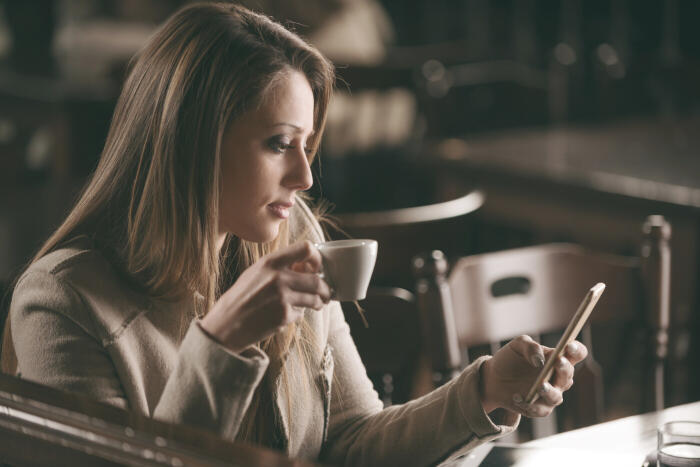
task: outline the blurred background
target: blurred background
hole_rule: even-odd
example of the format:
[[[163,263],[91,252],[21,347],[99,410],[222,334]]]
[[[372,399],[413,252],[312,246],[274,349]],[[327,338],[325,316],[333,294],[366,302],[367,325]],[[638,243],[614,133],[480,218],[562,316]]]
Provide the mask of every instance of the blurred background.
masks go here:
[[[434,208],[415,230],[402,229],[398,240],[382,244],[387,256],[378,267],[373,283],[414,289],[409,259],[416,250],[442,249],[450,257],[555,241],[574,242],[613,254],[638,255],[642,223],[649,214],[663,214],[673,227],[670,360],[667,404],[700,399],[700,295],[700,27],[700,2],[691,0],[245,0],[244,4],[288,24],[334,61],[339,77],[320,158],[314,165],[314,195],[331,201],[342,228],[351,234],[379,236],[385,213],[420,206],[442,206],[450,200],[469,199],[454,215]],[[169,0],[0,0],[0,281],[4,293],[30,257],[66,214],[78,191],[97,163],[129,60],[165,18],[188,1]],[[401,264],[391,263],[392,248]]]

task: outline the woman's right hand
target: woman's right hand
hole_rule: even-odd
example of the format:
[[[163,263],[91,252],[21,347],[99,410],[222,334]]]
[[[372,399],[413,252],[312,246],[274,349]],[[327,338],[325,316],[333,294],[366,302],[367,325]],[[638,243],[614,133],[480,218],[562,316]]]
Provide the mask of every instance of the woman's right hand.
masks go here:
[[[288,324],[302,318],[305,307],[320,310],[330,300],[331,292],[329,286],[317,273],[321,270],[322,264],[321,255],[310,241],[302,241],[276,251],[264,257],[243,272],[238,279],[218,300],[200,323],[203,330],[231,351],[237,352],[270,336],[279,331]]]
[[[553,409],[563,401],[563,393],[573,385],[574,365],[583,360],[587,355],[587,348],[578,341],[571,342],[566,348],[565,354],[556,362],[551,380],[543,383],[538,390],[539,398],[529,405],[523,401],[530,387],[554,349],[540,345],[529,336],[523,335],[511,341],[481,366],[481,397],[484,410],[488,413],[498,408],[502,408],[531,417],[541,417],[549,415]]]

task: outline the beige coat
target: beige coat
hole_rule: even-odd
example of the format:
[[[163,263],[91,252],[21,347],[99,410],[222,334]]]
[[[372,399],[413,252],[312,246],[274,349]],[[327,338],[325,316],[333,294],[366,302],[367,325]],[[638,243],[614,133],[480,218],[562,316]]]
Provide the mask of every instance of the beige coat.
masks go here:
[[[196,299],[175,303],[155,302],[131,289],[84,236],[38,260],[22,275],[14,292],[10,313],[12,335],[21,377],[54,387],[83,394],[166,421],[196,425],[216,432],[226,439],[234,438],[254,392],[269,365],[268,356],[253,347],[239,354],[231,353],[207,337],[194,319]],[[484,413],[479,400],[479,368],[483,359],[468,366],[458,378],[418,400],[384,409],[367,376],[338,303],[333,301],[321,311],[308,310],[305,316],[326,350],[315,366],[311,391],[297,387],[306,397],[292,397],[292,421],[288,420],[286,397],[276,397],[276,406],[282,422],[286,449],[290,456],[350,465],[430,465],[512,430],[519,419],[511,416],[504,426],[497,425]],[[287,362],[295,375],[296,355],[293,351]],[[295,215],[311,215],[300,202]],[[176,317],[185,314],[191,323],[184,327]]]

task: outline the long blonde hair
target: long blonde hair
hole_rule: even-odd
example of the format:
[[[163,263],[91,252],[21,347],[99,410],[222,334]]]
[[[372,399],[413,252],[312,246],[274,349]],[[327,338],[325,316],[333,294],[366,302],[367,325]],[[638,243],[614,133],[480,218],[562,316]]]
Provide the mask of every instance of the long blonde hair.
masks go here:
[[[117,105],[99,165],[69,216],[36,254],[35,261],[78,234],[91,235],[97,246],[132,285],[155,299],[180,299],[184,293],[199,293],[205,297],[208,310],[223,290],[229,287],[241,271],[266,254],[293,241],[287,222],[282,224],[278,238],[264,245],[230,237],[220,251],[217,247],[222,138],[228,124],[259,104],[279,77],[293,69],[305,75],[314,95],[314,131],[308,142],[310,163],[315,157],[323,130],[334,79],[333,66],[316,50],[293,33],[264,16],[232,4],[196,4],[179,10],[162,26],[134,60]],[[274,396],[273,381],[281,375],[288,401],[290,397],[284,363],[289,350],[297,343],[307,368],[319,356],[310,327],[303,320],[259,344],[270,356],[270,368],[256,393],[238,437],[262,444],[271,444],[273,435],[270,414],[263,413],[264,401]]]

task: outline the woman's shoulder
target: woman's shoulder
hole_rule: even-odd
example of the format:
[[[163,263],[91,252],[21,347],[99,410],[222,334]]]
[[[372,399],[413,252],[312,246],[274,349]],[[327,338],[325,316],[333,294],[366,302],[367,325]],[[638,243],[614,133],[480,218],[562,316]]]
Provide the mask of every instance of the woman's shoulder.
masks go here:
[[[59,246],[32,263],[21,276],[16,284],[18,288],[27,280],[34,276],[49,276],[75,289],[88,289],[96,292],[111,284],[123,287],[124,285],[117,271],[110,262],[95,245],[92,239],[86,236],[78,236],[60,244]]]
[[[108,333],[121,325],[133,315],[149,307],[143,295],[131,289],[107,259],[94,245],[89,237],[75,237],[32,263],[18,280],[13,293],[11,312],[14,315],[28,314],[35,310],[49,311],[63,315],[98,334]]]
[[[86,236],[78,236],[61,244],[61,246],[51,251],[35,261],[29,266],[20,279],[20,283],[24,277],[37,273],[42,273],[54,275],[68,275],[82,269],[94,269],[103,267],[103,258],[95,248],[91,239]]]

